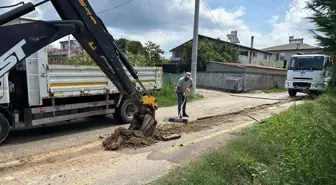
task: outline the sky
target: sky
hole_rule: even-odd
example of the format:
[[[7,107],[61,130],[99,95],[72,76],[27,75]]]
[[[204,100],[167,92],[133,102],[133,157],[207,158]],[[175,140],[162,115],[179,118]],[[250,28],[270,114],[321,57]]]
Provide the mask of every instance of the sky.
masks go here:
[[[199,33],[211,37],[227,40],[227,34],[234,30],[238,31],[238,37],[242,45],[249,46],[251,37],[254,36],[254,47],[260,49],[288,43],[289,36],[293,36],[296,38],[304,38],[305,43],[317,46],[316,41],[309,32],[315,26],[306,19],[312,13],[305,7],[305,3],[310,0],[200,0],[200,10]],[[108,28],[109,32],[117,39],[121,37],[141,41],[143,44],[149,41],[159,44],[165,52],[166,57],[172,56],[169,50],[193,38],[193,29],[195,0],[92,0],[88,0],[97,14],[103,21]],[[51,20],[56,20],[60,19],[50,2],[39,7],[35,12],[28,14],[24,17],[36,19]],[[23,0],[1,0],[0,6],[4,6],[20,2]],[[36,0],[24,0],[24,2],[39,2]],[[0,10],[1,13],[10,9]],[[112,8],[119,5],[122,5],[116,8]]]

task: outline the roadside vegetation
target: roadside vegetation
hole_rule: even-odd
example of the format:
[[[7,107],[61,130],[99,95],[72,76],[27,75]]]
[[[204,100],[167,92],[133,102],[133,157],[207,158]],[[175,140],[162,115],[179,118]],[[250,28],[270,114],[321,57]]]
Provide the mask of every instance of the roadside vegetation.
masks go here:
[[[177,98],[175,90],[175,85],[171,84],[164,84],[162,90],[154,92],[153,91],[153,95],[157,98],[159,107],[165,107],[175,105],[177,105]],[[189,102],[202,99],[203,97],[203,96],[198,94],[194,94],[190,93],[188,97],[188,102]]]
[[[303,104],[293,106],[289,109],[267,120],[262,124],[255,125],[238,133],[235,138],[227,143],[223,143],[212,150],[207,152],[201,157],[186,164],[176,168],[171,171],[163,177],[151,183],[154,184],[209,184],[213,185],[220,184],[265,184],[269,185],[286,184],[308,184],[312,185],[323,184],[335,184],[336,174],[336,77],[335,64],[334,64],[327,93],[312,101],[308,101]],[[316,25],[316,29],[311,30],[315,37],[325,49],[325,53],[331,54],[335,57],[336,46],[335,31],[330,25],[336,24],[336,5],[333,0],[313,0],[307,3],[307,8],[313,12],[312,16],[308,18]]]
[[[278,115],[268,119],[265,123],[248,128],[237,134],[236,138],[232,140],[227,144],[222,144],[198,159],[180,167],[176,168],[166,175],[152,184],[227,184],[268,184],[272,185],[277,184],[334,184],[336,171],[336,96],[336,91],[332,91],[316,100],[292,107]]]
[[[143,45],[140,41],[135,40],[131,40],[123,38],[119,38],[121,39],[114,40],[120,49],[125,55],[129,62],[135,67],[160,67],[163,63],[169,60],[163,56],[164,52],[162,48],[157,44],[149,41]],[[50,64],[73,65],[90,65],[95,66],[96,64],[89,55],[85,52],[83,48],[78,45],[73,51],[73,56],[68,59],[67,56],[57,54],[57,49],[49,45],[48,48],[48,56]]]

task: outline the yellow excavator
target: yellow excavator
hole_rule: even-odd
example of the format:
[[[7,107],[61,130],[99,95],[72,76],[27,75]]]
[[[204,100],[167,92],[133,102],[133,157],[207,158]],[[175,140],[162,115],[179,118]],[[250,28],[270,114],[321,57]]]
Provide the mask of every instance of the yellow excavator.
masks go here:
[[[38,21],[16,25],[12,25],[0,27],[0,77],[2,77],[18,64],[34,53],[53,42],[68,35],[72,34],[99,67],[117,88],[123,96],[133,101],[137,107],[137,111],[134,116],[129,129],[136,130],[140,130],[146,136],[152,135],[156,127],[155,112],[157,109],[157,101],[155,97],[151,96],[139,79],[135,70],[129,62],[122,51],[118,48],[113,37],[108,31],[101,19],[95,13],[88,0],[44,0],[35,4],[29,2],[15,8],[1,15],[0,16],[0,26],[5,24],[29,13],[34,11],[36,7],[41,6],[46,3],[51,3],[58,13],[62,20],[50,21]],[[141,87],[144,91],[139,91],[128,76],[123,67],[125,67]]]

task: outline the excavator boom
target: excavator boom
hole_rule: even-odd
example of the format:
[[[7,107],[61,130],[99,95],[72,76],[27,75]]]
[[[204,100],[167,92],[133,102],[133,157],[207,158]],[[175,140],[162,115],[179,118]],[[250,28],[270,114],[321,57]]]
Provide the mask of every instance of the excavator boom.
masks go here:
[[[0,45],[4,45],[4,49],[0,49],[0,77],[7,73],[13,67],[35,52],[58,39],[70,34],[72,34],[94,61],[111,81],[118,89],[124,97],[132,100],[138,106],[138,112],[134,117],[133,121],[130,128],[135,129],[139,129],[145,132],[145,135],[151,135],[157,123],[154,118],[155,112],[157,108],[156,99],[149,94],[139,79],[135,70],[117,46],[112,35],[108,31],[101,19],[95,13],[88,0],[44,0],[37,4],[27,3],[4,14],[0,15],[0,26],[35,10],[36,7],[50,1],[62,19],[61,21],[38,21],[31,23],[16,25],[4,26],[0,28],[0,37],[8,38],[9,42],[2,42]],[[143,95],[137,90],[136,86],[128,76],[123,67],[124,65],[132,76],[140,85],[147,95]]]

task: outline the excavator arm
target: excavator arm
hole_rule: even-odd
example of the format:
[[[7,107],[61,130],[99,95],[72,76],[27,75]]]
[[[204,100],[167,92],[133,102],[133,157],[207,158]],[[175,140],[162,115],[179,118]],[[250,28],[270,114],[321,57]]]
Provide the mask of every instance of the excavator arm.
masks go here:
[[[128,61],[123,53],[117,46],[112,35],[108,31],[101,19],[95,13],[88,0],[44,0],[37,4],[27,3],[10,11],[0,15],[0,26],[20,17],[35,10],[36,7],[48,2],[51,2],[62,19],[61,21],[36,21],[32,23],[19,24],[0,27],[0,36],[1,40],[8,40],[8,42],[0,42],[0,51],[0,77],[7,73],[13,67],[35,52],[49,44],[69,34],[72,34],[94,61],[111,81],[116,86],[123,96],[132,100],[137,105],[138,111],[134,116],[133,122],[129,128],[143,131],[145,135],[151,135],[156,127],[155,112],[157,108],[156,100],[145,88],[139,79],[135,70]],[[128,76],[123,67],[123,65],[142,88],[146,94],[142,95],[137,89],[136,86]]]

